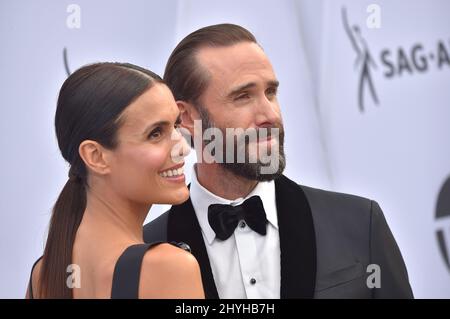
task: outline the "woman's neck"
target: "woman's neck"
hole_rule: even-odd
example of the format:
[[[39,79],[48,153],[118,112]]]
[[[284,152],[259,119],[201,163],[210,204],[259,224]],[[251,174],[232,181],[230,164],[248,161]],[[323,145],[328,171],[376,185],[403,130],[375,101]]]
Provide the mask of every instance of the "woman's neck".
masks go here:
[[[93,223],[96,229],[102,232],[109,233],[114,236],[119,236],[124,238],[128,238],[132,241],[143,242],[143,232],[142,227],[151,205],[138,204],[130,201],[104,188],[87,189],[87,201],[85,213],[83,217],[83,223]]]

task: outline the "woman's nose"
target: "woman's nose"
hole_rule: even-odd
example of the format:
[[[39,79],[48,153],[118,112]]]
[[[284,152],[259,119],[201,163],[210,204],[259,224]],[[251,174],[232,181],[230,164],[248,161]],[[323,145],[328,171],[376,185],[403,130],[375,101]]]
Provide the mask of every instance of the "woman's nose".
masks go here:
[[[184,157],[185,157],[190,154],[191,150],[191,148],[190,146],[182,134],[180,132],[181,139],[180,143],[182,143],[181,155]]]
[[[173,162],[181,162],[185,156],[186,157],[190,152],[190,147],[186,140],[182,134],[179,129],[174,129],[172,135],[172,140],[173,142],[171,151],[171,155]]]

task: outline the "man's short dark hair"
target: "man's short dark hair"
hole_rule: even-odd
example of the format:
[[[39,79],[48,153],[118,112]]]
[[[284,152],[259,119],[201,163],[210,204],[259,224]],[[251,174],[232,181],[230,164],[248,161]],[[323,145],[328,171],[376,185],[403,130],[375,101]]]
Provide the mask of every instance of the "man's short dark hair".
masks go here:
[[[196,55],[199,49],[206,47],[225,47],[244,42],[250,42],[257,43],[256,39],[252,33],[240,26],[232,24],[218,24],[216,25],[208,26],[195,31],[186,36],[175,48],[169,58],[165,69],[164,80],[171,90],[176,100],[181,100],[192,103],[196,108],[200,107],[198,99],[207,87],[210,76],[208,72],[197,62]]]

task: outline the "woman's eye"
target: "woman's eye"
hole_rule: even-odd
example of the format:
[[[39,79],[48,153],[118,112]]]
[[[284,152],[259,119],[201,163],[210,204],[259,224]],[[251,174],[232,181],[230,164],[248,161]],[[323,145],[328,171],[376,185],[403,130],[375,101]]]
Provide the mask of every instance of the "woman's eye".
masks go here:
[[[154,130],[149,134],[149,139],[156,139],[160,137],[162,133],[161,134],[161,130],[162,129],[158,128]]]

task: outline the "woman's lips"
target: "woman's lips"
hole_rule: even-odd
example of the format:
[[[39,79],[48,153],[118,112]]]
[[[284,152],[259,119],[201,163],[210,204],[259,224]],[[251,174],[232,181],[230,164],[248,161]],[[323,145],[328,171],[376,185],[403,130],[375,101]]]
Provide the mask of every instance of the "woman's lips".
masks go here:
[[[170,181],[179,182],[183,181],[183,183],[185,178],[184,171],[184,162],[164,170],[160,172],[159,173],[160,176],[165,179]]]

